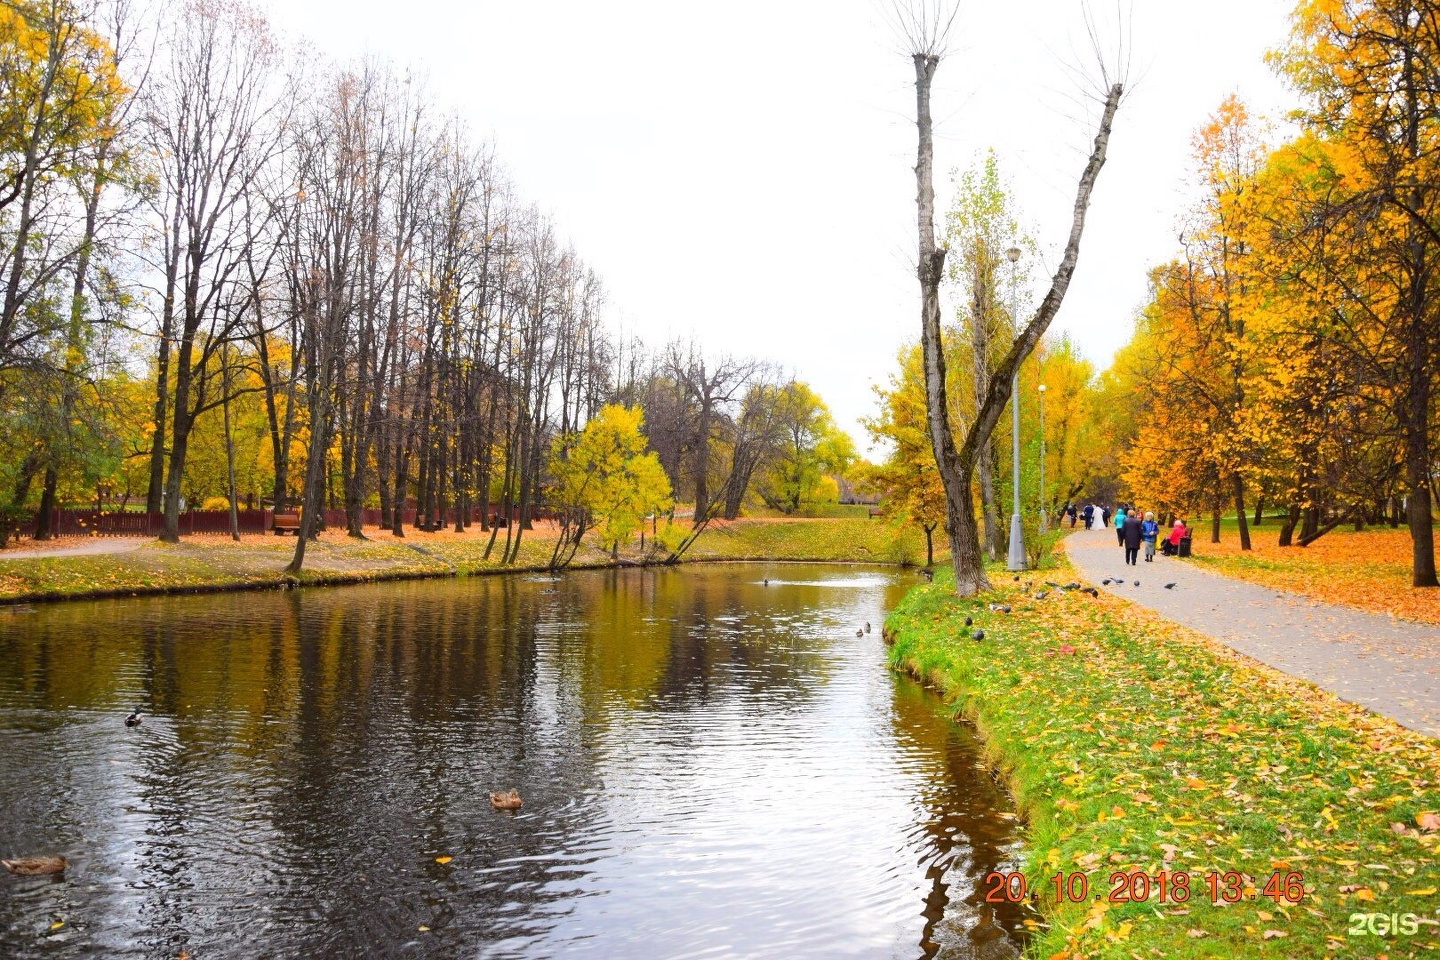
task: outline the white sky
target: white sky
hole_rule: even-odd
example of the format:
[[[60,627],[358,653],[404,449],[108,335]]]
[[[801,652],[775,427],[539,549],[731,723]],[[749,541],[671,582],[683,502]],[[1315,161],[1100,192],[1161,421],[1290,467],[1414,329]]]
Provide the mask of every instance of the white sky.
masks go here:
[[[522,197],[549,212],[605,282],[612,322],[652,346],[693,335],[711,352],[772,359],[814,387],[864,449],[867,439],[856,418],[875,412],[871,384],[886,382],[900,344],[918,336],[918,286],[914,274],[915,224],[913,67],[870,0],[731,0],[723,6],[654,0],[272,0],[276,25],[334,59],[370,53],[424,69],[438,98],[494,143]],[[1292,0],[1132,0],[1132,92],[1117,117],[1107,165],[1100,176],[1076,275],[1054,329],[1070,332],[1099,369],[1131,334],[1133,313],[1146,297],[1146,269],[1174,254],[1193,134],[1228,92],[1239,91],[1257,112],[1280,116],[1292,100],[1262,61],[1263,53],[1283,41]],[[1075,99],[1074,67],[1087,64],[1079,0],[1031,0],[1027,5],[964,0],[953,51],[940,67],[935,90],[937,188],[942,211],[949,201],[949,174],[993,147],[1053,267],[1068,227],[1074,187],[1095,131]],[[1115,0],[1095,0],[1112,23]]]

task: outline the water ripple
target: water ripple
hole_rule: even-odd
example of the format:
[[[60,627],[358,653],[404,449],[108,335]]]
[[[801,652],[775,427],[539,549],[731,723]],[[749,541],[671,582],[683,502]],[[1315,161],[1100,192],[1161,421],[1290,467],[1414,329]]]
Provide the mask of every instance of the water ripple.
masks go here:
[[[0,855],[61,852],[73,862],[63,878],[0,878],[0,939],[7,957],[173,957],[182,946],[204,957],[480,957],[926,957],[973,914],[983,873],[1016,862],[1015,821],[995,814],[1008,805],[963,729],[949,722],[930,695],[886,672],[878,631],[856,638],[857,623],[878,623],[909,581],[890,572],[775,565],[768,587],[733,567],[388,585],[341,590],[72,604],[0,621]],[[525,803],[516,814],[491,809],[490,790],[517,788]],[[119,721],[138,702],[148,715],[138,729]]]

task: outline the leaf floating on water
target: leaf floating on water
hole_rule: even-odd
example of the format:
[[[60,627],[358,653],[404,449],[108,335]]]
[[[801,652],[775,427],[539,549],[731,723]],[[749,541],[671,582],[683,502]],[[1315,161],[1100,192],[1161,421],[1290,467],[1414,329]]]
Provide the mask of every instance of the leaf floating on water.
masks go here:
[[[435,857],[435,862],[439,864],[446,864],[452,861],[453,857],[445,855]]]
[[[64,920],[57,920],[50,925],[49,929],[53,931],[58,929],[64,926]]]
[[[429,932],[431,928],[427,925],[422,924],[418,926],[418,932]]]

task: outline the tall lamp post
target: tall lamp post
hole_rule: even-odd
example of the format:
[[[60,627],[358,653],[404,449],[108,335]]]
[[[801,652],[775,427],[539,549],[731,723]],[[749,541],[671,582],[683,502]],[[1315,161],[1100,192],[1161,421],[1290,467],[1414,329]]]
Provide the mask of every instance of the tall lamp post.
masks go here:
[[[1026,569],[1026,563],[1020,507],[1020,433],[1018,371],[1018,365],[1012,380],[1012,406],[1013,502],[1007,564],[1007,571],[1019,571]],[[1022,251],[1017,247],[1006,249],[1006,256],[1012,266],[1011,291],[1012,321],[1015,325],[1017,334],[1019,330],[1017,282],[1018,274],[1017,264]]]
[[[1043,534],[1048,528],[1048,510],[1044,477],[1045,457],[1045,440],[1043,414],[1043,402],[1046,385],[1042,383],[1038,386],[1039,398],[1040,457],[1039,462],[1040,513],[1039,524],[1039,529]]]

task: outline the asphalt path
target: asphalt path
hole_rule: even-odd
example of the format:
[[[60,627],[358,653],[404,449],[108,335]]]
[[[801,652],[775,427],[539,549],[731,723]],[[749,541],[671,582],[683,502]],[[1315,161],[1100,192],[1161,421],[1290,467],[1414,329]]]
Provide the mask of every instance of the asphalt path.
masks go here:
[[[0,551],[0,559],[14,560],[52,557],[112,554],[131,552],[154,540],[149,537],[96,537],[92,538],[63,538],[53,541],[61,546],[38,548],[31,548],[28,544],[21,548],[12,548]]]
[[[1204,570],[1189,561],[1158,554],[1149,564],[1141,557],[1135,566],[1127,566],[1113,529],[1077,529],[1065,539],[1066,552],[1083,577],[1099,587],[1202,633],[1269,666],[1310,681],[1342,698],[1391,718],[1411,729],[1440,738],[1440,627],[1325,603]],[[1197,540],[1197,552],[1206,546]]]

